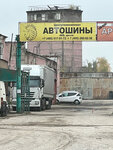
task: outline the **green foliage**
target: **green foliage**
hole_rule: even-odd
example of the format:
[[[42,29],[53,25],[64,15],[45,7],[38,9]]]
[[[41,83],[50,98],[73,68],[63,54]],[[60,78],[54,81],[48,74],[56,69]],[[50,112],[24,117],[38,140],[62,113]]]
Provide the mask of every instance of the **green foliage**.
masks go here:
[[[107,60],[107,59],[103,57],[99,57],[101,58],[98,58],[92,62],[87,62],[87,65],[83,67],[85,72],[110,72],[111,70],[110,65]]]
[[[97,72],[97,62],[95,61],[93,61],[93,72]]]
[[[77,7],[74,5],[70,5],[69,8],[73,10]]]
[[[106,58],[102,57],[101,58],[97,58],[97,72],[110,72],[111,71],[110,64],[108,62]]]

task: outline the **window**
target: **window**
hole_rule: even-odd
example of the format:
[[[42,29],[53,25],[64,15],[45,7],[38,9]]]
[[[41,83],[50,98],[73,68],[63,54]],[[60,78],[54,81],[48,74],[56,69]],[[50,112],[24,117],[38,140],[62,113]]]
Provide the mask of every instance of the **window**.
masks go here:
[[[72,96],[76,95],[76,93],[68,93],[68,96]]]
[[[34,21],[38,20],[37,19],[37,15],[35,13],[34,15]]]
[[[0,44],[0,55],[2,55],[2,49]]]
[[[45,21],[46,19],[46,15],[44,14],[42,14],[42,21]]]
[[[55,16],[55,20],[60,20],[61,18],[61,14],[60,13],[56,13]]]
[[[3,49],[3,45],[4,44],[0,43],[0,59],[2,59]]]
[[[38,21],[41,20],[41,14],[37,14],[37,19]]]
[[[79,94],[77,94],[77,96],[82,96]]]
[[[34,19],[34,15],[31,15],[31,19],[29,20],[33,21]]]
[[[62,93],[61,95],[58,96],[61,97],[62,97]]]
[[[68,93],[63,93],[62,96],[64,97],[68,96]]]

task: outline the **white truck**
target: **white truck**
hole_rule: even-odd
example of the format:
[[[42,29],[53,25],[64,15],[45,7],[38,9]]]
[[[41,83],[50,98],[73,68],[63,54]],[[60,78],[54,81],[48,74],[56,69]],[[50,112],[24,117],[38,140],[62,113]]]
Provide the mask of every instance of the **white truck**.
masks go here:
[[[2,116],[6,116],[7,114],[8,108],[6,99],[6,95],[5,84],[3,81],[0,81],[0,115]]]
[[[34,109],[37,110],[39,109],[40,110],[50,109],[51,107],[52,101],[55,97],[55,73],[54,69],[48,67],[43,65],[21,65],[21,70],[25,72],[28,71],[30,72],[30,81],[29,85],[30,89],[29,99],[30,103],[30,110]],[[14,92],[13,97],[13,101],[12,106],[13,110],[16,110],[16,103],[13,102],[16,101],[16,86]]]

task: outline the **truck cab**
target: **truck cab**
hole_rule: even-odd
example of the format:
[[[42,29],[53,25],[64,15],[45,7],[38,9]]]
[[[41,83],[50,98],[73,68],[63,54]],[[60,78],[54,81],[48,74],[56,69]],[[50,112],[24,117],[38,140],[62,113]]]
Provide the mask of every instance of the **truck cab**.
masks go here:
[[[38,110],[42,110],[49,109],[51,108],[52,100],[54,99],[55,93],[54,87],[55,85],[55,71],[53,69],[46,66],[40,65],[21,65],[21,69],[24,73],[25,72],[29,71],[30,78],[29,83],[29,87],[30,91],[29,94],[23,92],[21,88],[21,99],[28,99],[30,108],[31,111],[33,109]],[[13,110],[16,110],[16,87],[15,85],[13,92],[13,97],[12,106]],[[23,82],[22,83],[23,85]]]

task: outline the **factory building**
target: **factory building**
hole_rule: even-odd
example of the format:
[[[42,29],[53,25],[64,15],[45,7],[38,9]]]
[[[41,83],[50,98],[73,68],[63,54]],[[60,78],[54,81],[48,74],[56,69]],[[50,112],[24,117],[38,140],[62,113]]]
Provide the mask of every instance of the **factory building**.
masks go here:
[[[52,59],[57,57],[58,58],[59,56],[60,62],[60,71],[65,72],[78,72],[81,70],[82,64],[82,42],[70,41],[49,41],[39,41],[37,42],[28,42],[28,48],[27,46],[28,51],[29,51],[38,55],[52,57]],[[79,8],[78,6],[70,6],[66,7],[66,6],[61,7],[57,6],[47,6],[47,8],[37,7],[30,7],[30,10],[27,11],[27,22],[31,23],[54,22],[81,22],[82,20],[82,12]]]

